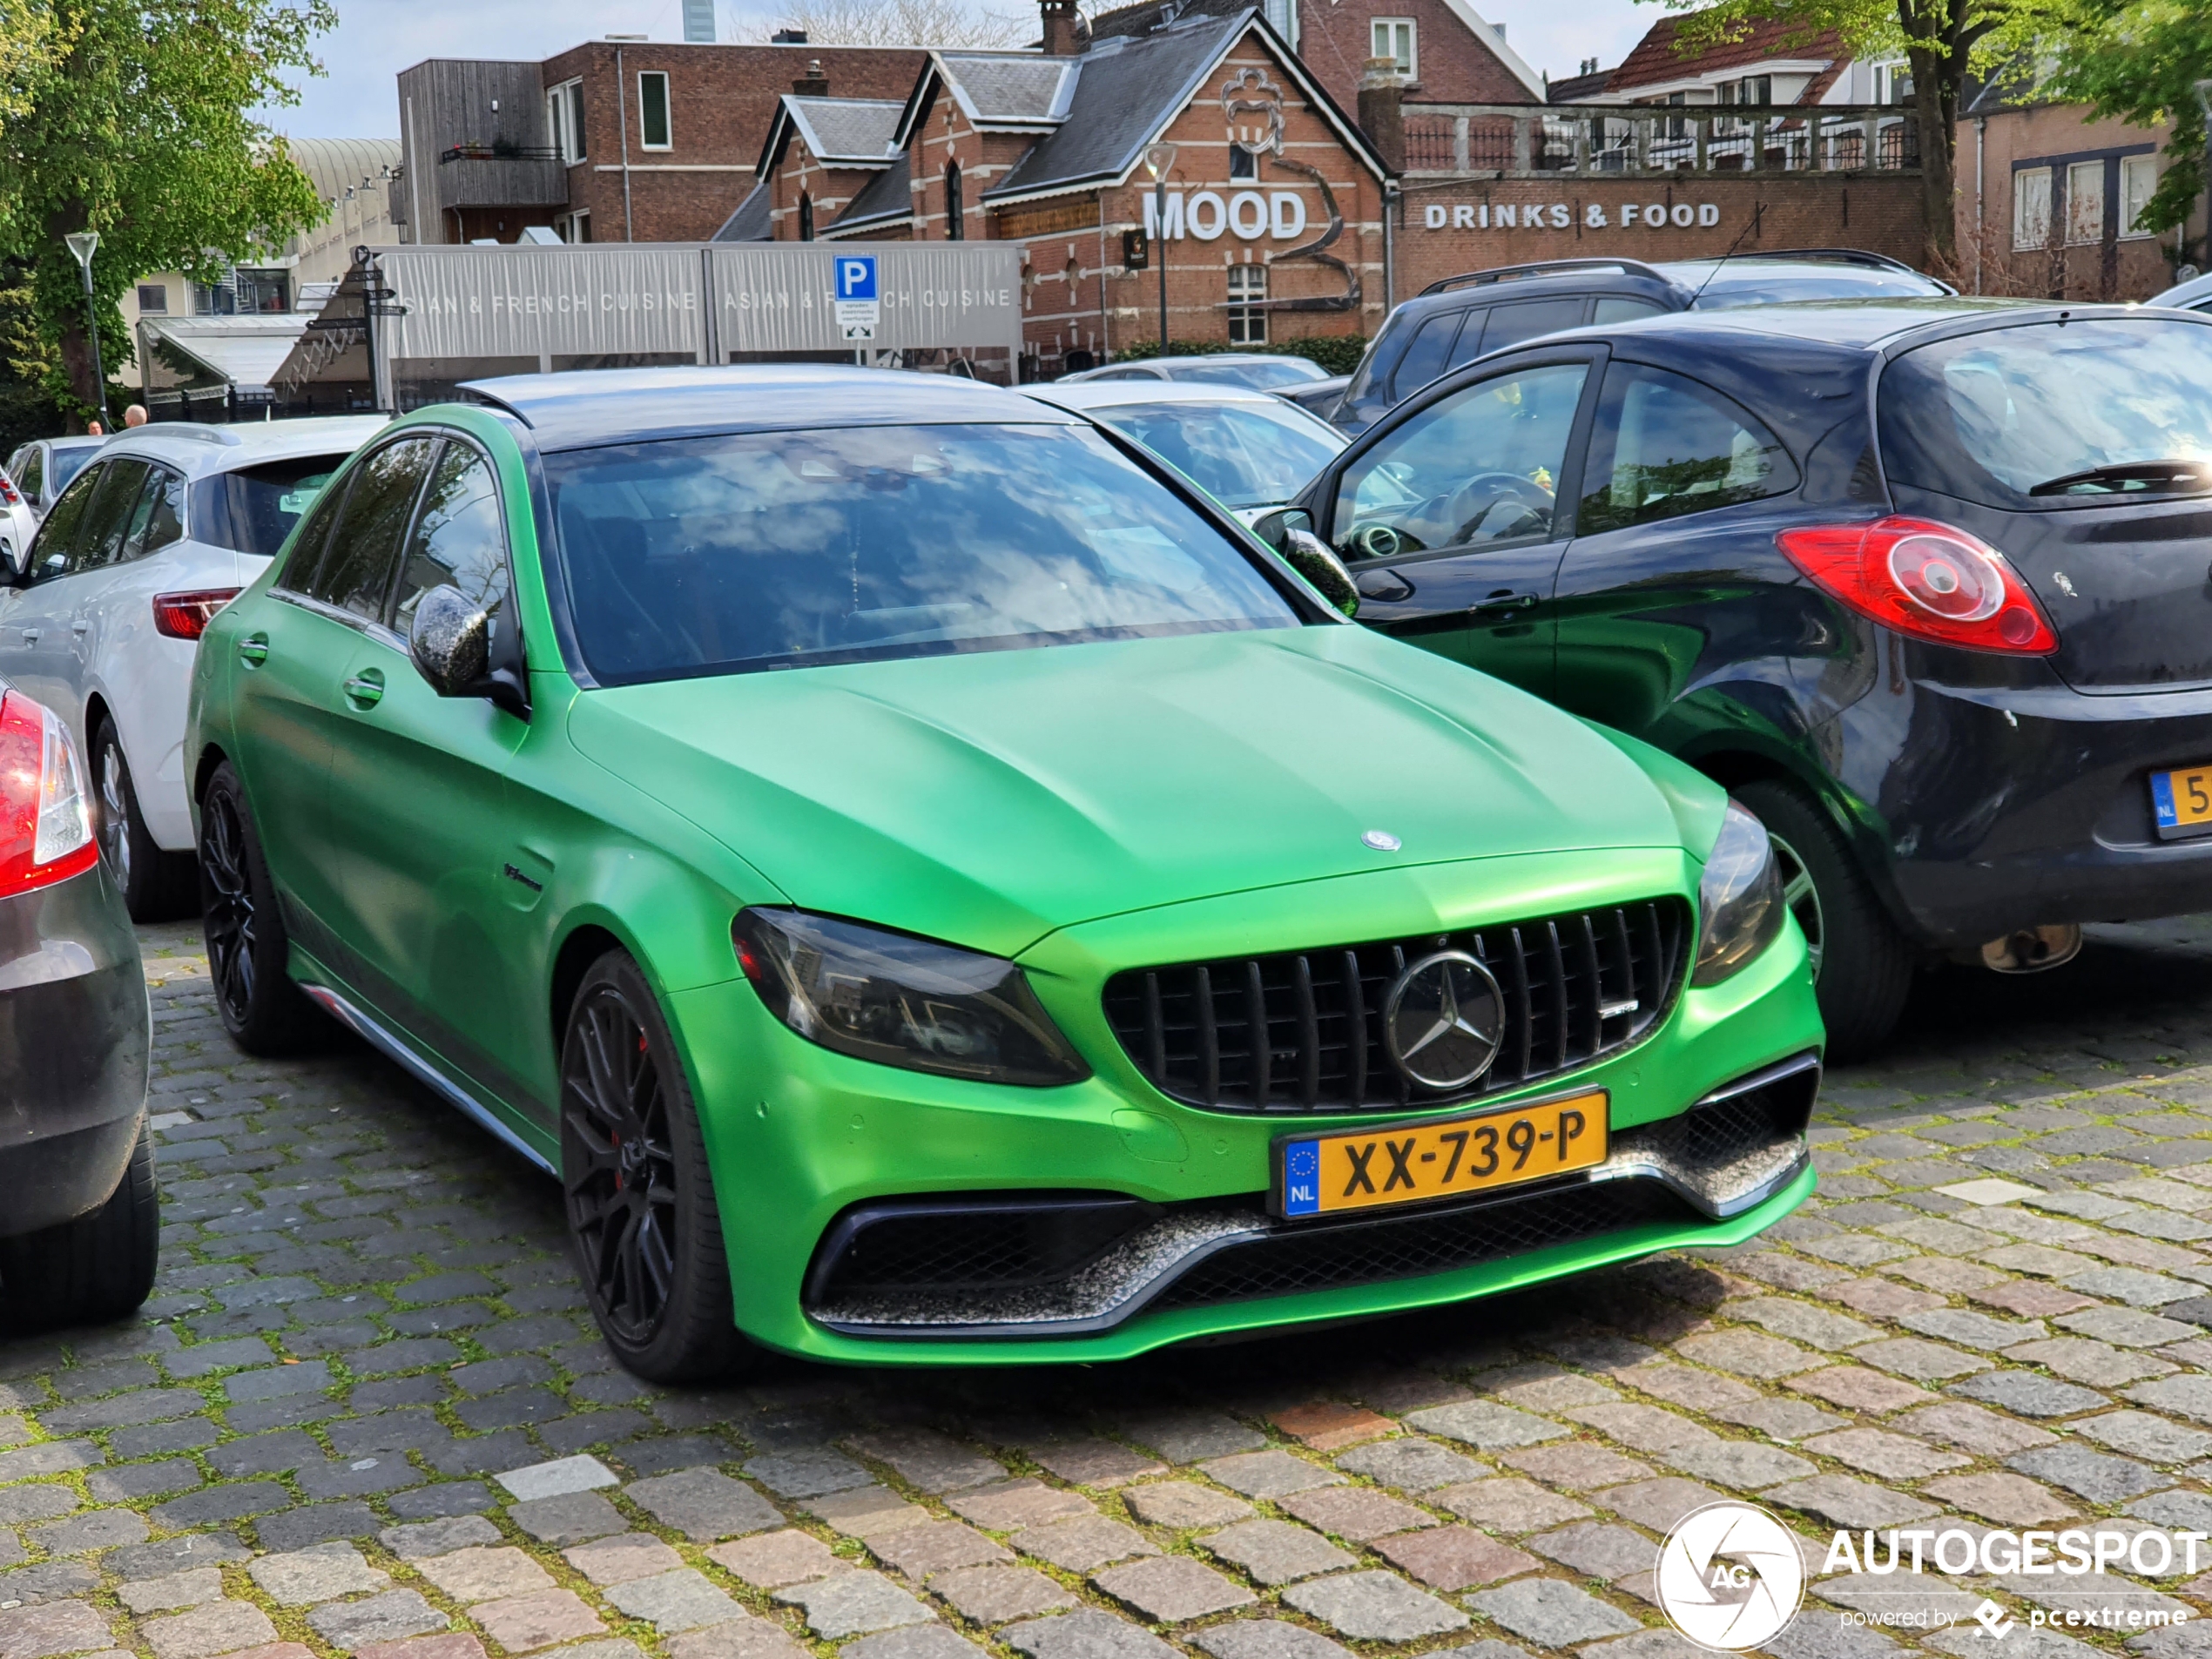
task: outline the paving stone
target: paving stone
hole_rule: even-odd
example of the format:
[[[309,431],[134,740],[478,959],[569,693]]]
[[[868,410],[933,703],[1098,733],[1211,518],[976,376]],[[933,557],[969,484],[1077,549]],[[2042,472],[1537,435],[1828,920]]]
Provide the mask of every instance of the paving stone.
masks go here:
[[[705,1543],[781,1527],[785,1517],[751,1487],[712,1469],[698,1468],[663,1475],[631,1484],[625,1494],[666,1526],[682,1532],[693,1541]]]
[[[866,1539],[934,1519],[929,1511],[908,1501],[887,1487],[873,1484],[824,1494],[803,1501],[801,1507],[842,1534]]]
[[[607,1586],[677,1570],[685,1565],[682,1556],[656,1537],[642,1533],[628,1533],[566,1549],[564,1558],[595,1584]],[[827,1556],[827,1550],[816,1542],[814,1547]]]
[[[149,1534],[145,1521],[128,1508],[100,1508],[78,1514],[64,1521],[30,1528],[29,1535],[50,1555],[67,1555],[144,1542]]]
[[[605,1624],[586,1602],[570,1590],[551,1588],[482,1603],[470,1608],[469,1615],[496,1643],[511,1652],[528,1651],[604,1633]]]
[[[1279,1430],[1315,1450],[1337,1451],[1366,1440],[1399,1433],[1399,1426],[1393,1420],[1369,1410],[1333,1400],[1311,1402],[1275,1413],[1271,1420]]]
[[[1640,1628],[1635,1620],[1562,1580],[1540,1578],[1521,1580],[1470,1595],[1467,1602],[1514,1634],[1548,1648],[1556,1649],[1631,1633]]]
[[[1829,1367],[1790,1379],[1789,1386],[1853,1413],[1888,1413],[1912,1405],[1929,1403],[1932,1398],[1925,1390],[1875,1371],[1855,1366]]]
[[[1333,1470],[1308,1462],[1285,1451],[1272,1449],[1211,1460],[1199,1466],[1204,1473],[1218,1482],[1248,1496],[1270,1499],[1318,1487],[1344,1483],[1345,1477]]]
[[[1348,1650],[1305,1628],[1280,1620],[1247,1619],[1205,1627],[1191,1635],[1190,1641],[1213,1659],[1349,1659]]]
[[[524,1551],[512,1547],[475,1547],[415,1561],[415,1569],[452,1599],[467,1605],[525,1596],[555,1587],[553,1579]]]
[[[1095,1608],[1083,1608],[1068,1615],[1009,1626],[999,1633],[1000,1642],[1032,1659],[1176,1659],[1177,1650],[1136,1625]]]
[[[1450,1526],[1433,1530],[1395,1534],[1379,1541],[1373,1548],[1384,1559],[1417,1580],[1439,1590],[1457,1591],[1536,1569],[1541,1565],[1535,1558],[1469,1526]]]
[[[1654,1471],[1647,1466],[1587,1442],[1571,1441],[1508,1450],[1499,1455],[1503,1463],[1548,1485],[1574,1490],[1619,1484],[1651,1476]]]
[[[1656,1544],[1627,1527],[1596,1522],[1583,1522],[1526,1540],[1529,1548],[1587,1577],[1612,1581],[1655,1569],[1658,1552]]]
[[[1088,1573],[1115,1561],[1158,1554],[1157,1549],[1131,1528],[1102,1516],[1087,1516],[1052,1523],[1018,1533],[1009,1541],[1016,1550],[1070,1572]]]
[[[2023,1363],[2039,1365],[2068,1379],[2101,1388],[2116,1388],[2152,1377],[2168,1375],[2175,1369],[2168,1362],[2147,1355],[2128,1352],[2099,1340],[2071,1337],[2024,1344],[2007,1352],[2006,1358]]]
[[[523,1531],[546,1543],[561,1546],[627,1531],[629,1523],[606,1498],[589,1490],[516,1503],[509,1510],[509,1518]]]
[[[196,1533],[119,1548],[111,1553],[104,1561],[104,1568],[127,1581],[165,1576],[185,1568],[246,1559],[252,1554],[235,1538],[225,1534]]]
[[[382,1524],[367,1504],[357,1501],[305,1505],[256,1521],[256,1532],[263,1546],[273,1550],[293,1550],[329,1541],[375,1536]]]
[[[21,1568],[0,1576],[0,1602],[31,1606],[61,1602],[89,1595],[98,1587],[100,1575],[81,1561],[62,1561]]]
[[[770,1453],[752,1459],[744,1465],[744,1473],[780,1496],[795,1499],[814,1497],[874,1485],[873,1477],[861,1466],[828,1448],[810,1448],[805,1451]]]
[[[125,1583],[118,1588],[118,1596],[132,1613],[140,1615],[191,1608],[221,1599],[225,1592],[219,1568],[208,1567]]]
[[[1982,1456],[2000,1456],[2052,1442],[2054,1438],[2047,1432],[1960,1401],[1949,1401],[1910,1412],[1893,1420],[1893,1426],[1926,1440]]]
[[[1204,1537],[1197,1541],[1209,1553],[1243,1568],[1257,1582],[1270,1587],[1354,1564],[1355,1557],[1306,1527],[1270,1519],[1253,1519]]]
[[[1432,1499],[1464,1520],[1501,1531],[1521,1533],[1560,1525],[1590,1514],[1588,1507],[1518,1478],[1506,1477],[1441,1489]]]
[[[334,1647],[349,1652],[379,1642],[389,1642],[448,1629],[450,1621],[414,1590],[392,1590],[360,1601],[329,1604],[311,1610],[307,1622]]]
[[[1679,1413],[1637,1403],[1623,1402],[1575,1408],[1564,1413],[1575,1420],[1596,1428],[1621,1443],[1647,1453],[1663,1453],[1684,1446],[1710,1443],[1720,1438],[1710,1429]]]
[[[2126,1391],[2128,1399],[2202,1422],[2212,1422],[2212,1378],[2190,1372],[2136,1385]]]
[[[1465,1401],[1408,1414],[1406,1424],[1419,1431],[1467,1443],[1485,1450],[1531,1445],[1567,1437],[1569,1431],[1555,1423],[1494,1402],[1478,1399]]]
[[[1893,1374],[1922,1382],[1940,1382],[1990,1367],[1991,1361],[1942,1344],[1914,1338],[1902,1338],[1871,1343],[1853,1351],[1853,1359]]]
[[[818,1636],[833,1640],[934,1620],[935,1615],[907,1592],[881,1575],[867,1571],[852,1571],[776,1589],[772,1600],[802,1608],[808,1626]]]
[[[1438,1526],[1436,1518],[1420,1508],[1366,1487],[1321,1488],[1290,1495],[1279,1501],[1277,1507],[1320,1530],[1359,1543],[1393,1534]]]
[[[620,1485],[619,1476],[593,1456],[578,1455],[509,1470],[496,1474],[497,1480],[517,1501],[532,1501],[579,1494]]]
[[[2069,1426],[2074,1433],[2112,1449],[2153,1464],[2178,1464],[2202,1457],[2212,1451],[2212,1433],[2186,1427],[2149,1413],[2122,1410],[2074,1421]]]
[[[157,1659],[207,1659],[274,1642],[277,1631],[261,1609],[248,1602],[225,1600],[204,1604],[185,1612],[143,1621],[140,1633]],[[15,1653],[3,1627],[0,1625],[0,1652]]]
[[[1913,1480],[1964,1467],[1972,1460],[1955,1453],[1940,1451],[1920,1440],[1868,1427],[1856,1427],[1818,1436],[1804,1443],[1804,1450],[1842,1462],[1885,1480]]]
[[[130,1465],[92,1471],[86,1476],[86,1490],[98,1502],[126,1504],[187,1491],[201,1485],[204,1479],[197,1466],[185,1458],[173,1458],[157,1462]]]
[[[862,1456],[888,1464],[910,1485],[925,1493],[946,1493],[1002,1480],[1008,1473],[1000,1463],[945,1436],[924,1430],[898,1430],[851,1437],[846,1444]]]
[[[1663,1536],[1682,1519],[1693,1510],[1723,1499],[1725,1494],[1692,1481],[1672,1478],[1661,1478],[1595,1494],[1597,1501],[1614,1513]]]
[[[650,1621],[664,1634],[705,1627],[738,1616],[744,1609],[695,1568],[685,1568],[649,1577],[627,1581],[607,1588],[605,1598],[628,1615]]]
[[[1154,1451],[1171,1464],[1191,1463],[1264,1447],[1266,1437],[1221,1413],[1200,1409],[1140,1414],[1123,1420],[1122,1426],[1130,1440]]]
[[[705,1552],[708,1558],[745,1583],[763,1589],[774,1589],[845,1569],[846,1565],[816,1538],[798,1530],[784,1530],[718,1545]],[[588,1575],[591,1569],[576,1562]],[[580,1552],[570,1551],[572,1562]]]
[[[330,1542],[296,1551],[264,1555],[249,1562],[248,1571],[256,1584],[281,1607],[303,1606],[333,1600],[347,1595],[389,1588],[390,1575],[371,1566],[351,1543]]]
[[[2072,1491],[2093,1503],[2115,1503],[2168,1484],[2154,1472],[2132,1460],[2096,1453],[2079,1444],[2063,1443],[2017,1454],[2005,1460],[2008,1468]]]
[[[2021,1415],[2042,1418],[2070,1416],[2109,1403],[2106,1397],[2091,1390],[2020,1369],[1992,1372],[1952,1385],[1948,1392],[1989,1403]]]
[[[1297,1584],[1284,1592],[1284,1602],[1348,1638],[1398,1643],[1467,1627],[1467,1616],[1449,1604],[1388,1572],[1373,1570],[1334,1575]]]
[[[1352,1449],[1336,1460],[1336,1467],[1405,1491],[1430,1491],[1492,1473],[1488,1467],[1433,1442],[1406,1438],[1402,1440],[1381,1440]]]
[[[919,1582],[933,1574],[957,1568],[1008,1561],[1013,1558],[1007,1549],[981,1533],[961,1522],[933,1520],[868,1540],[868,1548],[885,1564]]]
[[[2160,1317],[2140,1309],[2101,1306],[2058,1317],[2053,1323],[2079,1336],[2126,1348],[2148,1347],[2186,1339],[2198,1333],[2193,1325]]]
[[[1684,1447],[1666,1454],[1669,1461],[1699,1477],[1733,1487],[1754,1491],[1817,1473],[1815,1466],[1779,1449],[1747,1441],[1730,1440]]]
[[[1938,1513],[1934,1507],[1912,1497],[1849,1477],[1822,1475],[1775,1487],[1764,1494],[1768,1501],[1807,1511],[1846,1529],[1885,1528],[1923,1519]]]
[[[981,1659],[981,1649],[941,1625],[929,1624],[906,1627],[855,1641],[840,1649],[840,1659]],[[670,1646],[675,1659],[725,1659],[724,1654],[691,1655],[677,1651],[684,1642],[696,1639],[685,1636]],[[730,1656],[728,1659],[756,1659],[756,1656],[749,1653]],[[806,1651],[793,1648],[795,1655]]]
[[[1250,1503],[1193,1482],[1172,1481],[1148,1483],[1127,1488],[1123,1495],[1131,1513],[1143,1521],[1181,1530],[1195,1527],[1221,1526],[1253,1514]]]
[[[1748,1331],[1730,1330],[1686,1338],[1676,1345],[1676,1351],[1696,1363],[1737,1374],[1767,1379],[1779,1379],[1821,1364],[1819,1357],[1782,1339]]]
[[[1925,1484],[1920,1490],[1947,1506],[2002,1526],[2016,1527],[2039,1526],[2065,1519],[2074,1513],[2074,1507],[2039,1484],[2017,1474],[1994,1472],[1947,1476]]]
[[[1155,1556],[1093,1574],[1091,1581],[1098,1589],[1153,1622],[1175,1623],[1248,1604],[1257,1598],[1231,1580],[1190,1558],[1182,1556]]]
[[[1161,1462],[1113,1442],[1092,1437],[1039,1441],[1023,1448],[1038,1465],[1059,1478],[1076,1485],[1114,1487],[1165,1471]]]
[[[469,1515],[391,1527],[380,1534],[381,1542],[403,1561],[448,1554],[468,1547],[499,1543],[502,1536],[497,1528],[479,1516]]]
[[[978,1488],[948,1497],[948,1507],[970,1522],[992,1531],[1007,1531],[1096,1512],[1094,1504],[1079,1495],[1026,1479]]]
[[[1753,1298],[1733,1305],[1730,1312],[1777,1335],[1831,1352],[1845,1351],[1878,1339],[1883,1333],[1875,1327],[1810,1303],[1778,1297]]]
[[[977,1566],[939,1573],[930,1580],[929,1588],[965,1618],[980,1624],[991,1625],[1067,1610],[1077,1605],[1076,1598],[1055,1581],[1035,1569],[1015,1566]]]

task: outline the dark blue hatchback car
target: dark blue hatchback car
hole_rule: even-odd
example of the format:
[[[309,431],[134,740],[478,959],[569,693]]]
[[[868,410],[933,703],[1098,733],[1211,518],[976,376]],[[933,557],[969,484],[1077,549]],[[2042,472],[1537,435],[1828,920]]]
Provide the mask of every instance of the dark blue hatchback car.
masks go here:
[[[1563,334],[1467,365],[1392,411],[1310,484],[1297,503],[1355,576],[1361,622],[1410,638],[1669,750],[1731,788],[1776,836],[1795,910],[1811,941],[1834,1055],[1865,1053],[1889,1033],[1918,962],[1948,953],[2014,971],[2065,961],[2087,921],[2152,918],[2212,907],[2212,316],[1940,298],[1694,313]]]

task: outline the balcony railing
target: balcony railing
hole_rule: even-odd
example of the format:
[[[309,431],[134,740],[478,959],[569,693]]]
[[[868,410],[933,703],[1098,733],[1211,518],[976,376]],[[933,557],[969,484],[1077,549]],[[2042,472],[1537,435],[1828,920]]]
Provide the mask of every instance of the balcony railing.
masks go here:
[[[488,143],[465,141],[441,152],[438,159],[442,165],[460,161],[489,161],[509,160],[541,162],[560,160],[559,149],[550,145],[523,145],[502,140]]]
[[[1419,104],[1405,105],[1403,116],[1408,173],[1504,177],[1634,176],[1695,172],[1911,172],[1920,167],[1914,113],[1895,105],[1708,106],[1588,105],[1539,106]]]

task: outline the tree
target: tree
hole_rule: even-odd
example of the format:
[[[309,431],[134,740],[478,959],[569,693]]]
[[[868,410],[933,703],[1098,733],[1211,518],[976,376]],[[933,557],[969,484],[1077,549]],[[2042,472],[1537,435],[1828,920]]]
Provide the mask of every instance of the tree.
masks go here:
[[[80,412],[97,406],[80,274],[62,238],[84,229],[101,235],[93,277],[104,362],[111,368],[129,359],[117,300],[132,279],[153,270],[181,270],[203,280],[219,278],[222,266],[320,221],[327,209],[281,141],[247,111],[297,101],[287,74],[320,71],[308,44],[336,19],[327,0],[0,0],[0,28],[14,9],[36,21],[31,49],[0,56],[0,253],[27,266],[37,330],[57,347],[51,388]]]
[[[982,50],[1021,44],[1024,38],[1035,38],[1040,28],[1033,8],[1028,17],[1002,16],[953,0],[798,0],[776,13],[776,26],[799,30],[815,44],[901,46],[912,45]]]
[[[2092,0],[2081,26],[2058,52],[2056,67],[2043,90],[2054,98],[2090,104],[2097,117],[2117,118],[2146,128],[2170,122],[2167,168],[2142,217],[2143,227],[2157,232],[2184,224],[2206,185],[2203,165],[2207,134],[2204,108],[2195,90],[2196,82],[2212,78],[2212,23],[2199,0]],[[2205,264],[2212,268],[2212,230],[2209,230]]]
[[[1910,64],[1923,182],[1925,263],[1940,272],[1957,263],[1955,213],[1957,122],[1970,77],[2047,50],[2075,10],[2078,0],[1723,0],[1683,17],[1676,44],[1686,54],[1741,38],[1758,23],[1777,22],[1790,25],[1781,49],[1793,51],[1832,30],[1854,57],[1902,51]],[[1671,10],[1687,10],[1701,0],[1664,0]]]

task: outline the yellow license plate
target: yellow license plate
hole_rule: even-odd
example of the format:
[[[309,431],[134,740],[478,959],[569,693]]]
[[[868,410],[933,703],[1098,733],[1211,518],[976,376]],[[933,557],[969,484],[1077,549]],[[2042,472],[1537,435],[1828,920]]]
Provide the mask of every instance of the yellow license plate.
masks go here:
[[[2161,839],[2180,839],[2212,833],[2212,765],[2152,772],[2149,780],[2156,826]]]
[[[1589,1168],[1605,1160],[1608,1141],[1608,1093],[1601,1089],[1558,1099],[1427,1123],[1287,1138],[1278,1143],[1278,1211],[1286,1217],[1308,1217],[1367,1208],[1421,1203],[1528,1182]]]

